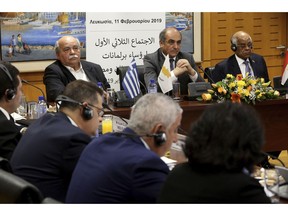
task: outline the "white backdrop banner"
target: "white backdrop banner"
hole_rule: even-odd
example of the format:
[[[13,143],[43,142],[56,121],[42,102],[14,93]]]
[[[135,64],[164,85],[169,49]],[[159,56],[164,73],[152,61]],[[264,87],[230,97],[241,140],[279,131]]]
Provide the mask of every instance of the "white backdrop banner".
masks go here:
[[[134,57],[137,65],[143,65],[143,59],[146,54],[154,52],[159,48],[159,34],[161,30],[165,28],[165,13],[134,13],[130,12],[124,13],[125,12],[105,13],[86,13],[86,30],[87,34],[86,39],[86,58],[87,60],[101,65],[105,75],[112,88],[118,91],[120,90],[119,77],[116,73],[117,66],[128,66]]]

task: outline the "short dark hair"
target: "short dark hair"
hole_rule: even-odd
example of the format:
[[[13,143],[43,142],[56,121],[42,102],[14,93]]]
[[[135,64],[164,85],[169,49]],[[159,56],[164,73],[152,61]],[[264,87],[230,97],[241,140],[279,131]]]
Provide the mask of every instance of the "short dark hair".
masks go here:
[[[103,90],[98,87],[95,83],[82,80],[76,80],[67,84],[62,95],[64,95],[76,101],[81,103],[85,101],[86,101],[91,104],[97,103],[98,102],[97,93],[101,96],[103,95]],[[71,109],[74,110],[79,107],[79,104],[67,102],[63,101],[60,106],[61,108],[66,107]]]
[[[261,160],[261,149],[264,143],[264,130],[259,117],[253,106],[235,103],[227,102],[209,106],[195,123],[193,123],[189,131],[183,150],[192,165],[201,169],[202,170],[208,170],[221,171],[225,170],[232,171],[238,171],[244,168],[251,172],[253,171],[253,166]]]
[[[2,99],[7,89],[14,89],[16,93],[18,87],[20,83],[17,76],[20,74],[19,70],[14,66],[8,62],[2,61],[0,61],[0,64],[4,65],[4,67],[6,67],[12,79],[12,83],[10,77],[9,78],[0,66],[0,99]]]

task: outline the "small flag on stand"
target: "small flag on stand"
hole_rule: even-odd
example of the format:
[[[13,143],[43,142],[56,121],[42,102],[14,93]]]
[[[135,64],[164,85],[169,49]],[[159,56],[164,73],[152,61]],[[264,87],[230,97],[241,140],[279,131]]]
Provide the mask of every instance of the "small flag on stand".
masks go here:
[[[167,55],[163,64],[162,68],[158,77],[158,83],[161,89],[164,94],[172,90],[173,88],[171,76],[170,70],[170,66],[169,55]]]
[[[140,86],[138,77],[138,73],[135,59],[133,57],[133,59],[130,64],[122,82],[122,85],[127,96],[127,97],[131,99],[139,95],[140,93]]]
[[[284,62],[283,67],[282,77],[281,84],[284,85],[288,78],[288,48],[286,51],[285,58]]]

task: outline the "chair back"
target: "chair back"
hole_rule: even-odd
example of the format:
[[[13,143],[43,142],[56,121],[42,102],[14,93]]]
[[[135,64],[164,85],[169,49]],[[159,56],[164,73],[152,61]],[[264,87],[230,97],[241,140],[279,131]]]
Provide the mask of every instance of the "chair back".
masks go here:
[[[8,160],[8,159],[1,157],[0,158],[0,169],[4,170],[8,172],[12,173],[12,169],[9,161]]]
[[[278,92],[282,95],[286,95],[284,94],[288,93],[288,81],[285,81],[287,82],[283,85],[281,84],[282,76],[275,76],[274,78],[273,76],[273,81],[274,89],[278,91],[280,91]]]
[[[0,203],[41,203],[43,199],[42,193],[41,193],[37,187],[17,176],[4,170],[0,169]]]
[[[140,89],[143,95],[147,93],[147,89],[145,84],[144,75],[144,65],[137,65],[138,77],[140,84]],[[121,67],[117,67],[116,74],[119,75],[120,90],[123,90],[122,82],[127,71],[129,66],[119,66]]]

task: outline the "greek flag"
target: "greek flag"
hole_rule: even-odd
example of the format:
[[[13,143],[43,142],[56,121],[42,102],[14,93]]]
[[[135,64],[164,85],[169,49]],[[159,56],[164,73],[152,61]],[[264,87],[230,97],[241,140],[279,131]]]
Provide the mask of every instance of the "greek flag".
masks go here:
[[[133,98],[140,94],[140,86],[138,78],[138,73],[135,59],[133,57],[133,59],[130,64],[122,82],[122,85],[128,98]]]

